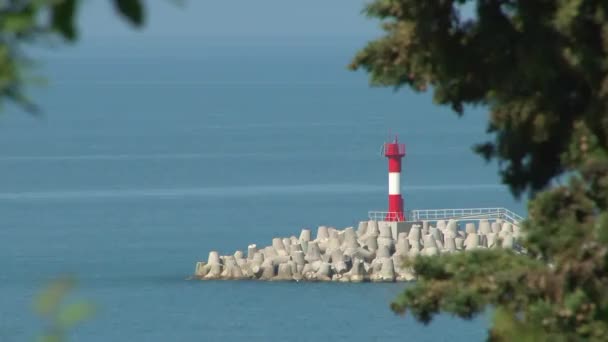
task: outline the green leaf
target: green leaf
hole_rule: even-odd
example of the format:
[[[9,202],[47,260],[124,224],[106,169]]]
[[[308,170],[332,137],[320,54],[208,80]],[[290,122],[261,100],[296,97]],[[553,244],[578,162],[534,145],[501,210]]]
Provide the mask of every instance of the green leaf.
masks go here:
[[[77,0],[62,0],[54,5],[52,8],[52,27],[56,30],[65,38],[71,41],[75,40],[77,36],[77,32],[74,25],[75,20],[75,16],[77,4]]]
[[[118,11],[128,19],[133,24],[137,26],[141,26],[144,22],[144,10],[142,5],[139,0],[115,0],[114,2],[116,7]]]
[[[37,340],[39,342],[59,342],[64,341],[63,336],[60,332],[55,332],[53,333],[47,334],[39,337]]]
[[[35,310],[39,315],[48,316],[57,310],[60,303],[66,295],[75,285],[75,281],[70,278],[61,278],[63,279],[56,280],[40,293],[34,303]]]
[[[3,29],[10,32],[21,32],[26,30],[32,27],[34,23],[31,15],[27,14],[17,14],[13,15],[7,15],[4,19],[3,25]]]
[[[58,325],[65,329],[70,328],[82,321],[87,319],[93,315],[95,311],[94,306],[88,301],[83,300],[70,304],[64,308],[62,308],[57,317],[57,321]]]

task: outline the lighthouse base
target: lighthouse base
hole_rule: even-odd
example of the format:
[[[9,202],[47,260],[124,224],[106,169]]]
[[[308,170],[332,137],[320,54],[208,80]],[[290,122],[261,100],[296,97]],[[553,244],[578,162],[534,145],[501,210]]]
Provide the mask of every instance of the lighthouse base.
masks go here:
[[[386,226],[390,227],[392,238],[396,240],[398,237],[399,233],[408,233],[411,227],[416,224],[422,226],[422,221],[378,221],[378,226]]]

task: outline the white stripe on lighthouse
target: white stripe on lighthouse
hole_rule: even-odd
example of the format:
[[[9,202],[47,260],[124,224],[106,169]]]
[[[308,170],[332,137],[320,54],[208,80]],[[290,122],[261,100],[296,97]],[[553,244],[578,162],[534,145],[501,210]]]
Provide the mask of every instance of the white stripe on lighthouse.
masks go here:
[[[389,172],[389,179],[388,183],[389,191],[389,195],[397,195],[401,194],[400,191],[400,172]]]

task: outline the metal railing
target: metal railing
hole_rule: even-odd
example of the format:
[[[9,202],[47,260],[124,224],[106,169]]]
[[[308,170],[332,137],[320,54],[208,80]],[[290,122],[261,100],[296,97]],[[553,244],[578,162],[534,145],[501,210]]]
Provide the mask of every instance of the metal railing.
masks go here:
[[[401,212],[393,212],[373,211],[369,211],[368,216],[370,220],[379,221],[403,221],[404,219],[403,215],[404,216],[405,214]]]
[[[469,220],[492,219],[503,219],[512,223],[518,224],[525,219],[517,214],[505,208],[471,208],[467,209],[434,209],[412,210],[407,218],[414,221],[429,220],[427,221],[453,219]]]

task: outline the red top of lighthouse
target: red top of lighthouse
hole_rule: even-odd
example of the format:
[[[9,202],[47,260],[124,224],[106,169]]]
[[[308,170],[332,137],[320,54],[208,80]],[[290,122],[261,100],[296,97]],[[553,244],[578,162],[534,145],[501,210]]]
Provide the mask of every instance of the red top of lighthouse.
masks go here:
[[[384,156],[387,157],[401,157],[405,156],[405,144],[402,144],[398,143],[398,139],[396,135],[393,143],[385,143],[384,146]]]

